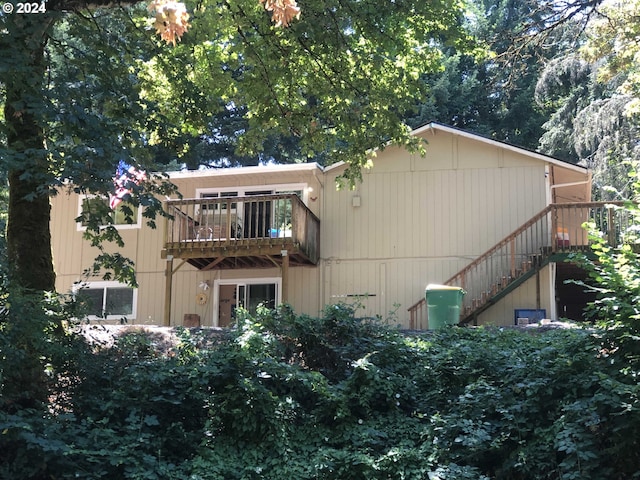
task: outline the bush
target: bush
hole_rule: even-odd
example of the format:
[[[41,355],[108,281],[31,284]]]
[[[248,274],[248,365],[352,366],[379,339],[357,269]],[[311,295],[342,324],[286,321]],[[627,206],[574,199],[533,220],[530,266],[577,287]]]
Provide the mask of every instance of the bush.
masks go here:
[[[632,478],[640,464],[638,384],[620,373],[602,353],[600,331],[579,330],[532,333],[506,329],[454,329],[409,336],[371,320],[360,320],[345,306],[332,306],[318,319],[295,315],[290,309],[260,310],[255,318],[243,313],[235,329],[213,342],[200,333],[181,330],[175,348],[160,353],[150,338],[138,332],[119,339],[112,348],[91,349],[87,346],[68,349],[67,371],[74,373],[55,409],[20,409],[0,418],[0,478],[25,479],[63,478],[180,479],[446,479],[547,479]]]

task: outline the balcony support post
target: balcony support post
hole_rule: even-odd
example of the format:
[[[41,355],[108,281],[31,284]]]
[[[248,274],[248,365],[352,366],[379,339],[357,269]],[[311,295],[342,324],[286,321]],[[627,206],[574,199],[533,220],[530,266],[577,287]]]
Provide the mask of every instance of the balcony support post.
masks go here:
[[[282,260],[281,272],[282,276],[282,303],[288,303],[289,266],[289,256],[287,250],[281,250]]]
[[[163,325],[168,327],[170,324],[170,319],[172,295],[172,287],[173,265],[173,255],[167,255],[166,261],[165,278],[165,297],[163,317]]]

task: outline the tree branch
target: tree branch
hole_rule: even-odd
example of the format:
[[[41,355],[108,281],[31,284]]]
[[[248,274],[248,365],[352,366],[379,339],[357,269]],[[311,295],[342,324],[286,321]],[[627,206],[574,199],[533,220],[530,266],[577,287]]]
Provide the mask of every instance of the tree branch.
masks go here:
[[[47,10],[58,12],[75,12],[100,8],[126,7],[140,3],[140,0],[121,0],[117,1],[109,0],[49,0],[47,3]]]

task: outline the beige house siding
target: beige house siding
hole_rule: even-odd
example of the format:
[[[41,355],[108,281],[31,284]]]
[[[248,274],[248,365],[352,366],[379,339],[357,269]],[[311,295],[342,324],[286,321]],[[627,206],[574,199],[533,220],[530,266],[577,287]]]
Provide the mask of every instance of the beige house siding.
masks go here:
[[[428,135],[427,154],[424,158],[397,148],[385,150],[374,157],[374,167],[363,174],[363,181],[354,191],[344,190],[326,195],[322,223],[321,251],[325,264],[325,276],[330,275],[323,297],[325,302],[333,302],[364,294],[373,295],[364,302],[368,314],[374,312],[384,317],[399,304],[398,318],[404,325],[408,325],[406,309],[422,297],[427,284],[444,282],[546,206],[548,194],[545,181],[545,164],[522,155],[438,131],[436,135]],[[327,185],[331,185],[342,171],[338,168],[327,172]]]
[[[423,297],[426,284],[444,282],[544,208],[552,198],[584,202],[588,187],[549,188],[550,183],[574,184],[588,181],[588,172],[556,163],[552,165],[541,156],[444,128],[426,128],[417,133],[427,141],[425,158],[395,146],[377,153],[372,169],[363,171],[363,181],[353,189],[336,190],[336,179],[345,169],[339,165],[323,169],[308,164],[180,173],[171,176],[184,198],[193,198],[202,189],[266,189],[273,186],[305,185],[304,202],[320,220],[320,260],[317,266],[294,267],[290,269],[288,299],[298,312],[317,316],[325,305],[339,302],[360,303],[363,315],[389,317],[390,322],[409,326],[407,308]],[[215,325],[215,284],[235,279],[280,278],[280,268],[199,271],[175,258],[170,323],[180,325],[186,314],[199,314],[203,325]],[[127,245],[121,252],[135,260],[139,284],[136,323],[161,324],[163,317],[166,261],[159,256],[164,242],[162,220],[157,231],[145,227],[121,231]],[[88,247],[73,219],[78,215],[79,196],[61,194],[53,198],[52,235],[59,291],[66,292],[93,260],[97,251]],[[511,324],[514,308],[536,308],[537,296],[535,277],[480,316],[479,323]],[[551,298],[553,275],[548,268],[541,272],[540,306],[552,312]],[[198,304],[195,297],[202,292],[208,296],[205,304]],[[203,281],[211,287],[202,289]]]
[[[540,305],[537,304],[538,287],[536,277],[529,278],[526,282],[495,305],[479,315],[477,323],[481,325],[508,326],[515,324],[514,314],[516,309],[527,309],[531,310],[542,309],[546,310],[547,318],[556,318],[554,305],[555,301],[551,294],[551,282],[555,280],[553,276],[553,267],[548,265],[540,271],[539,285]]]
[[[135,261],[138,286],[136,316],[129,322],[137,324],[161,324],[163,318],[165,283],[165,261],[160,256],[164,241],[164,231],[162,219],[157,219],[158,228],[154,230],[144,225],[139,228],[127,228],[119,230],[126,245],[121,249],[113,245],[106,245],[107,251],[116,251]],[[218,172],[190,172],[175,175],[172,180],[185,198],[195,198],[197,189],[222,189],[237,187],[257,190],[286,185],[306,185],[305,195],[308,207],[315,213],[319,214],[319,200],[322,190],[322,171],[311,165],[303,165],[296,170],[293,165],[279,170],[254,168],[233,170],[229,169]],[[92,264],[99,252],[82,239],[82,233],[74,220],[79,215],[80,195],[61,193],[52,199],[52,241],[57,274],[56,287],[60,293],[70,292],[75,282],[99,282],[103,280],[98,277],[88,278],[82,275]],[[234,278],[247,279],[265,277],[280,277],[279,268],[267,269],[202,272],[187,264],[180,265],[180,260],[174,263],[173,298],[171,312],[172,324],[181,325],[185,314],[198,314],[203,325],[214,325],[213,289],[203,290],[201,284],[207,280],[212,288],[216,280]],[[291,269],[289,296],[291,303],[298,306],[301,313],[316,315],[320,312],[319,283],[319,269],[311,267],[297,267]],[[205,293],[209,300],[203,305],[197,304],[196,297],[199,293]]]

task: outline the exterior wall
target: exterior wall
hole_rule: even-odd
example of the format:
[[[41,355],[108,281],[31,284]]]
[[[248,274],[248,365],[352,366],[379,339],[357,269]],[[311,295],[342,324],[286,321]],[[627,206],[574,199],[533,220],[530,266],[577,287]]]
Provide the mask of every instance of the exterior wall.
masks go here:
[[[426,285],[445,281],[545,207],[547,203],[547,193],[544,163],[516,153],[437,130],[435,135],[427,132],[427,153],[424,158],[397,148],[387,149],[374,158],[374,167],[363,174],[363,181],[354,191],[344,190],[329,193],[328,188],[342,171],[338,169],[327,171],[325,202],[323,207],[321,249],[325,277],[323,299],[326,304],[367,294],[372,295],[364,303],[367,312],[376,312],[384,317],[399,304],[396,317],[405,327],[409,324],[407,308],[423,297]]]
[[[198,189],[214,188],[261,187],[290,184],[307,185],[304,196],[305,203],[320,218],[321,232],[320,262],[317,267],[290,267],[288,300],[298,312],[316,316],[325,305],[342,302],[362,304],[362,315],[378,316],[409,327],[407,308],[423,297],[427,283],[442,283],[544,208],[551,199],[548,164],[533,154],[447,131],[426,129],[419,134],[428,142],[425,158],[398,148],[387,148],[374,158],[374,167],[363,172],[363,181],[353,190],[336,190],[336,179],[344,171],[342,166],[330,167],[323,172],[319,168],[307,165],[181,173],[172,177],[185,199],[195,197]],[[160,257],[164,239],[161,220],[157,231],[145,227],[121,231],[127,246],[120,252],[136,262],[139,286],[136,323],[161,324],[163,317],[166,261]],[[201,271],[174,259],[171,324],[181,325],[186,314],[198,314],[203,325],[215,325],[214,304],[216,295],[213,288],[202,290],[203,281],[213,287],[217,281],[281,276],[279,268]],[[88,247],[74,221],[78,214],[79,196],[61,194],[53,199],[52,231],[58,291],[67,292],[73,283],[82,279],[82,271],[91,265],[97,252]],[[512,324],[514,308],[537,308],[536,281],[532,279],[480,316],[480,323]],[[553,277],[548,268],[541,272],[540,306],[552,313]],[[581,182],[588,176],[556,166],[552,176],[567,183]],[[580,197],[579,187],[563,187],[562,193]],[[207,295],[207,303],[199,304],[195,298],[200,292]]]
[[[278,268],[262,269],[245,269],[202,272],[186,264],[174,274],[171,317],[173,325],[181,325],[185,314],[199,314],[203,326],[215,326],[214,319],[214,302],[216,295],[214,289],[216,281],[247,280],[262,278],[278,278],[282,275]],[[317,316],[321,308],[317,294],[318,276],[318,267],[294,267],[289,270],[290,280],[289,302],[296,307],[297,312]],[[144,318],[139,320],[146,323],[162,324],[164,294],[164,274],[150,276],[156,279],[160,278],[160,295],[155,295],[156,304],[147,306],[148,311],[156,311],[153,321],[144,322]],[[201,293],[205,293],[208,299],[205,305],[199,305],[196,301],[196,296]],[[199,286],[205,281],[212,287],[205,291]],[[143,283],[140,278],[141,289]]]
[[[126,228],[119,230],[125,245],[122,249],[114,245],[104,245],[107,252],[118,252],[136,262],[138,287],[136,318],[131,320],[134,323],[158,324],[162,322],[162,315],[164,284],[164,266],[160,256],[163,240],[161,221],[157,230],[144,226],[137,228]],[[99,251],[82,238],[83,232],[79,230],[75,218],[79,215],[80,195],[60,193],[52,199],[52,216],[51,229],[56,275],[56,287],[59,293],[69,293],[76,282],[101,282],[101,277],[86,277],[83,272],[91,267]]]
[[[480,315],[477,323],[481,325],[509,326],[514,325],[515,321],[514,313],[516,309],[546,309],[547,318],[555,318],[555,299],[553,286],[555,278],[553,273],[554,269],[554,265],[548,265],[539,272],[539,280],[537,280],[535,276],[529,279],[522,285]],[[537,301],[539,293],[539,303]],[[537,284],[539,282],[539,288]]]
[[[136,316],[128,321],[134,324],[163,324],[166,261],[160,256],[164,240],[163,222],[159,218],[158,228],[154,230],[144,225],[139,228],[127,228],[119,230],[126,245],[122,249],[107,245],[107,250],[116,251],[135,261],[138,286]],[[256,190],[269,186],[296,185],[308,185],[305,194],[307,205],[316,215],[320,214],[318,201],[322,191],[322,172],[316,167],[305,165],[300,168],[289,166],[283,169],[253,168],[239,170],[230,169],[214,172],[189,172],[171,177],[185,199],[196,197],[196,189],[238,187],[252,187]],[[91,266],[99,252],[84,241],[74,219],[79,215],[80,195],[61,193],[52,199],[52,240],[57,277],[55,286],[62,294],[70,291],[75,282],[100,281],[100,277],[88,278],[83,276],[83,271]],[[206,280],[212,288],[215,280],[280,277],[280,269],[246,269],[234,271],[217,271],[201,272],[186,263],[179,267],[181,260],[174,260],[171,324],[181,325],[186,314],[199,314],[202,325],[214,326],[214,294],[212,289],[204,290],[201,286]],[[290,279],[289,300],[299,312],[317,316],[321,307],[318,293],[319,269],[312,267],[290,267]],[[203,306],[198,303],[195,296],[204,292],[209,299]]]

